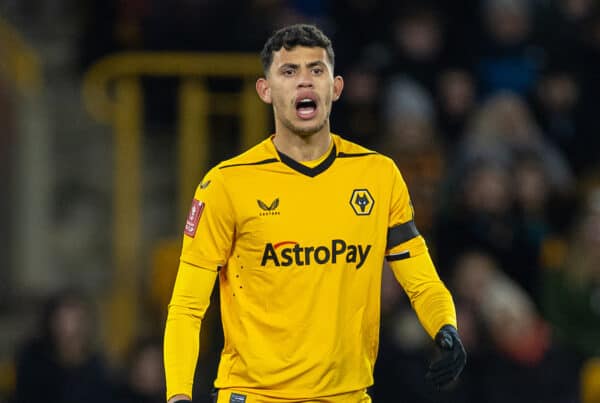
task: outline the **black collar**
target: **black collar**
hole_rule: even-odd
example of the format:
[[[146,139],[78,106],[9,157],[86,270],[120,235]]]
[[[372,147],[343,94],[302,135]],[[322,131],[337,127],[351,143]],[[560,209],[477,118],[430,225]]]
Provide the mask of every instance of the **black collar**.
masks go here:
[[[336,148],[334,143],[332,149],[329,154],[321,163],[314,167],[309,167],[303,164],[296,161],[287,155],[277,150],[280,158],[281,162],[298,172],[310,177],[314,177],[319,174],[323,172],[332,165],[336,157]]]

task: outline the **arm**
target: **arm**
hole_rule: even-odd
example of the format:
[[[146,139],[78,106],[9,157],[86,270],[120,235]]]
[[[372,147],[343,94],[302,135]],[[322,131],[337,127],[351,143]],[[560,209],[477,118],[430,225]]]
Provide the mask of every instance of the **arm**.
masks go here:
[[[466,363],[466,353],[457,331],[457,324],[454,304],[451,295],[439,278],[428,252],[426,251],[415,257],[389,262],[396,278],[405,290],[418,317],[423,327],[434,340],[440,351],[437,359],[432,362],[426,375],[426,380],[438,388],[443,388],[456,379],[462,371]]]
[[[451,295],[439,278],[429,254],[426,250],[425,252],[416,256],[390,262],[390,266],[396,278],[406,292],[417,315],[423,327],[433,339],[441,328],[447,324],[457,327],[454,304]]]
[[[398,169],[394,164],[390,209],[389,225],[387,237],[386,257],[396,278],[406,292],[423,327],[435,341],[441,352],[437,359],[430,365],[426,378],[438,388],[442,388],[458,377],[466,363],[466,353],[458,335],[455,308],[451,295],[438,276],[423,238],[419,233],[414,222],[414,213],[407,189]]]
[[[441,327],[446,324],[450,324],[456,327],[456,317],[452,299],[448,291],[439,278],[432,262],[424,239],[420,234],[414,221],[414,211],[407,187],[396,165],[390,163],[391,193],[387,238],[386,257],[396,278],[406,292],[421,323],[429,335],[433,338]]]
[[[223,177],[217,169],[212,169],[203,180],[204,186],[197,187],[185,227],[180,264],[167,317],[164,341],[164,360],[167,389],[167,399],[172,403],[178,400],[191,400],[194,374],[199,350],[199,335],[203,319],[210,302],[210,298],[219,267],[225,267],[233,241],[235,222],[233,209],[226,191]]]
[[[210,298],[215,281],[217,272],[198,267],[182,261],[180,264],[167,316],[164,340],[164,360],[167,390],[167,398],[170,403],[180,400],[191,400],[194,374],[199,350],[199,335],[202,321],[210,302]]]

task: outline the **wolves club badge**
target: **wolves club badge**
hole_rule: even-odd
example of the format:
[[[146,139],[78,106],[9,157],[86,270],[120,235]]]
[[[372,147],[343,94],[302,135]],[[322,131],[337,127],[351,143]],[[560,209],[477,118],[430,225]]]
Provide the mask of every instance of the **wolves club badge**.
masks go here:
[[[195,237],[196,232],[199,221],[205,206],[204,202],[194,199],[191,206],[186,222],[184,233],[191,237]]]
[[[356,215],[363,216],[370,215],[374,205],[375,201],[368,189],[354,189],[351,196],[350,200],[350,204]]]

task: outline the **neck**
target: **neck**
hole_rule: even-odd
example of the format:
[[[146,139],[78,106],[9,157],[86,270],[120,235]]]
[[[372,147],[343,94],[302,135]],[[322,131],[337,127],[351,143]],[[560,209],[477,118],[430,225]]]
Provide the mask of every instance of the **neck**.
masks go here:
[[[328,126],[326,131],[325,129],[313,134],[303,136],[290,133],[277,131],[273,139],[273,142],[277,150],[285,154],[298,162],[316,160],[325,154],[329,148],[332,141]]]

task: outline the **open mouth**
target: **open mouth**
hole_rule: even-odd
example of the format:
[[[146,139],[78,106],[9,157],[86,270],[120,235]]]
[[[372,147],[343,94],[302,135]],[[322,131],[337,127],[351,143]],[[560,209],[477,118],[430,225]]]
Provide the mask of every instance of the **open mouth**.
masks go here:
[[[311,98],[305,97],[297,100],[296,105],[297,116],[302,119],[309,119],[313,118],[316,114],[317,110],[317,106],[316,102]]]

